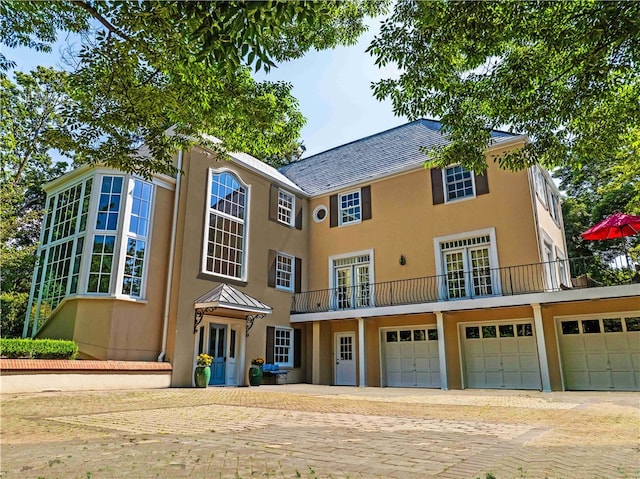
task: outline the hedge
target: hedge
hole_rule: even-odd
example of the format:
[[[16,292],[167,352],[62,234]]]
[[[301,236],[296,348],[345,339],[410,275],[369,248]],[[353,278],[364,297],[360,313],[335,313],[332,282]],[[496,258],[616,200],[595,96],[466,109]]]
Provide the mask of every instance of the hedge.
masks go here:
[[[42,339],[22,339],[0,338],[0,357],[15,359],[20,358],[47,359],[75,359],[78,352],[78,346],[74,341],[66,340]]]

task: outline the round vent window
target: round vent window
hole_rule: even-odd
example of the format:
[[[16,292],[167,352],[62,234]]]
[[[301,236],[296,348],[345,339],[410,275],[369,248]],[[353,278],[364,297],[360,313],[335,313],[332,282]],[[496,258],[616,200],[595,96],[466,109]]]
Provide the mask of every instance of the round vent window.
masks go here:
[[[322,205],[316,207],[313,213],[314,221],[317,222],[322,222],[327,216],[327,210],[326,206]]]

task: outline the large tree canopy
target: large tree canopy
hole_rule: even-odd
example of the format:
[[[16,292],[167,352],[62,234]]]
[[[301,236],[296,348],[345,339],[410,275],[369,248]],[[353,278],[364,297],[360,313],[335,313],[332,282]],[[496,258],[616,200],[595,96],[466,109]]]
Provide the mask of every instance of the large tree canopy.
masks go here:
[[[484,151],[490,142],[490,130],[507,126],[516,132],[528,134],[532,142],[523,150],[498,158],[502,167],[517,169],[539,162],[551,167],[588,161],[604,162],[625,152],[629,147],[630,132],[640,126],[640,2],[579,0],[567,2],[525,1],[478,2],[397,0],[393,15],[385,22],[369,49],[379,65],[396,64],[401,72],[398,78],[382,80],[373,85],[377,99],[391,98],[395,112],[413,118],[428,115],[440,117],[452,142],[433,157],[440,165],[460,162],[473,169],[485,169]]]
[[[386,0],[307,2],[265,1],[196,2],[164,1],[129,2],[72,0],[59,2],[8,1],[0,3],[0,28],[3,32],[2,43],[10,47],[25,46],[46,52],[61,33],[77,34],[81,40],[79,49],[69,52],[70,69],[66,82],[67,101],[61,113],[66,122],[49,137],[50,145],[74,157],[75,162],[101,162],[137,173],[172,172],[171,153],[201,140],[203,132],[222,138],[224,149],[245,151],[261,158],[286,162],[297,154],[300,146],[299,135],[304,119],[291,92],[291,85],[284,82],[256,82],[251,76],[251,69],[270,69],[278,61],[299,57],[312,48],[321,49],[354,42],[365,29],[364,19],[378,14],[385,8]],[[135,153],[144,142],[152,156],[141,158]],[[0,68],[7,70],[14,62],[0,54]]]

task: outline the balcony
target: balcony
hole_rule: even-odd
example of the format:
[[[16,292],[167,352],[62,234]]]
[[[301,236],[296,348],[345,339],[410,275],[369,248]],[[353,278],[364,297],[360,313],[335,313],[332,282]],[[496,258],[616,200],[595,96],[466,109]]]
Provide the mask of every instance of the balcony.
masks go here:
[[[376,283],[361,284],[345,287],[296,293],[292,301],[291,314],[318,313],[322,312],[449,301],[468,299],[561,291],[562,290],[629,284],[640,280],[640,274],[602,261],[596,257],[579,258],[490,269],[478,269],[471,271]]]

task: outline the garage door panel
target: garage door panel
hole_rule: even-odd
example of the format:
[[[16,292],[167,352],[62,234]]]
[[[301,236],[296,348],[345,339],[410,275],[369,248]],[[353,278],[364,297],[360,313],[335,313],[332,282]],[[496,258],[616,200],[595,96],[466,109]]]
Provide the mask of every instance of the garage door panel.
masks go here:
[[[571,389],[582,390],[589,389],[590,381],[589,375],[585,370],[575,371],[576,370],[567,372],[566,377],[567,386]]]
[[[634,371],[640,371],[640,353],[631,353],[631,358],[632,366]]]
[[[401,376],[400,372],[396,372],[387,370],[387,385],[392,387],[396,387],[401,386]]]
[[[605,353],[587,353],[586,357],[587,359],[587,368],[591,370],[591,369],[598,370],[604,370],[608,369],[608,355]]]
[[[389,358],[397,358],[401,357],[400,347],[399,347],[398,343],[386,343],[385,347],[386,357]]]
[[[517,340],[513,339],[505,340],[507,339],[501,339],[500,342],[500,351],[502,354],[517,353],[519,350]]]
[[[428,345],[426,341],[422,341],[418,342],[414,342],[414,352],[415,356],[419,356],[426,357],[429,355],[429,349]]]
[[[483,347],[483,353],[488,354],[500,354],[500,343],[498,340],[494,339],[488,339],[482,341]]]
[[[632,359],[631,354],[619,353],[614,353],[609,353],[609,365],[612,370],[622,370],[631,372],[633,370]]]
[[[504,387],[503,376],[502,371],[486,371],[486,381],[487,383],[485,387],[494,388],[499,388]]]
[[[635,380],[633,372],[629,371],[623,371],[619,372],[615,371],[612,371],[611,376],[614,388],[620,390],[633,390],[635,387]]]
[[[485,362],[483,356],[472,356],[468,358],[467,365],[467,369],[471,372],[483,372],[485,369]]]
[[[404,357],[400,360],[401,368],[404,371],[409,370],[413,370],[414,368],[414,359],[412,358],[408,358]]]
[[[604,338],[604,334],[600,333],[601,334],[584,334],[583,336],[585,349],[590,350],[602,350],[606,349],[606,342]]]
[[[575,353],[571,352],[567,352],[565,356],[565,368],[569,371],[586,371],[588,368],[587,363],[586,354],[582,352],[577,352]]]
[[[502,367],[504,371],[520,371],[522,368],[520,357],[516,355],[502,355]]]
[[[518,351],[522,353],[533,353],[537,356],[537,348],[535,340],[532,338],[523,338],[521,339],[517,339]]]
[[[489,371],[493,371],[502,369],[501,357],[497,356],[485,356],[484,359],[484,367]]]
[[[467,340],[465,346],[465,347],[467,351],[470,355],[476,355],[481,354],[484,352],[482,342],[480,339],[473,339],[471,340]]]
[[[414,348],[414,346],[412,342],[403,342],[405,343],[400,343],[400,354],[404,357],[408,356],[409,355],[413,356]]]
[[[609,371],[589,371],[588,377],[592,388],[601,389],[607,390],[611,388],[611,375]]]
[[[402,373],[401,371],[401,385],[404,386],[414,386],[416,383],[415,378],[415,374],[412,370],[411,372],[407,372],[403,371]]]
[[[610,351],[624,351],[625,353],[629,351],[629,344],[628,337],[623,333],[608,333],[604,334],[605,342],[605,347]]]
[[[628,332],[628,342],[630,350],[640,352],[640,332]]]
[[[390,371],[400,371],[401,367],[401,360],[398,358],[391,358],[387,357],[386,366],[387,364],[387,370]]]
[[[416,370],[428,370],[430,369],[429,358],[415,358],[415,366]]]

